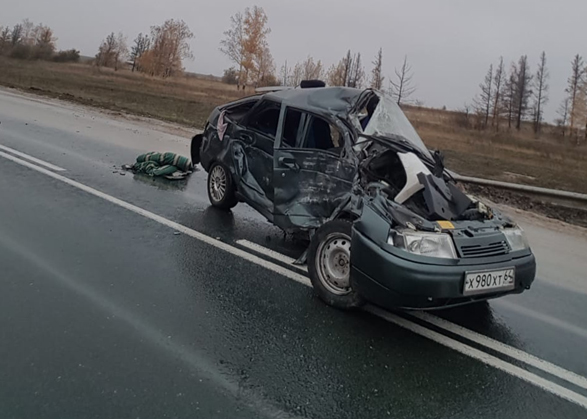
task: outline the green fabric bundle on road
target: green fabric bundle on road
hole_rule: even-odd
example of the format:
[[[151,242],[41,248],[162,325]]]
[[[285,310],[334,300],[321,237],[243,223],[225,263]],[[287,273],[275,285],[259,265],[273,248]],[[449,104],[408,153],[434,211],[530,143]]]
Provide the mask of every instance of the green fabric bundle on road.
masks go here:
[[[133,172],[138,173],[143,173],[152,176],[164,176],[170,178],[185,178],[192,169],[192,164],[189,158],[170,152],[161,153],[155,152],[148,152],[137,157],[136,162],[132,167]]]

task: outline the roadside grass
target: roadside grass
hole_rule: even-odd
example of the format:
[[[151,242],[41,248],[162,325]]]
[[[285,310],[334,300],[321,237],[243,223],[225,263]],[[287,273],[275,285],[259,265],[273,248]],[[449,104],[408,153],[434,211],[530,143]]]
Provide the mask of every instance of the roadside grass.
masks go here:
[[[215,106],[243,96],[243,92],[237,92],[235,87],[213,80],[188,76],[162,80],[124,70],[100,69],[84,64],[65,64],[46,62],[19,61],[0,57],[0,85],[106,109],[156,118],[192,127],[202,128],[210,112]],[[576,146],[568,140],[562,141],[552,133],[553,127],[546,127],[540,140],[535,138],[529,126],[524,126],[521,132],[509,131],[503,126],[500,132],[475,130],[462,128],[456,123],[457,113],[435,109],[407,107],[406,113],[428,146],[442,150],[446,157],[447,167],[461,174],[525,184],[587,193],[587,145]]]
[[[83,64],[65,64],[45,62],[18,61],[0,57],[0,84],[48,96],[55,97],[97,107],[147,116],[196,127],[202,126],[210,112],[215,106],[238,97],[235,87],[209,80],[202,80],[191,77],[167,79],[159,79],[126,70],[115,71],[108,68],[99,68]]]

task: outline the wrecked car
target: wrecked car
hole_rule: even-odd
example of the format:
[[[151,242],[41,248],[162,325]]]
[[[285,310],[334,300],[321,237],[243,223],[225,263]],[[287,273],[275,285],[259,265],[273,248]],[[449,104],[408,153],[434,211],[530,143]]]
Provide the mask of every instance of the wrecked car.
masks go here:
[[[249,204],[270,222],[287,232],[306,232],[310,240],[306,261],[312,284],[319,297],[332,306],[346,309],[359,307],[367,301],[393,309],[437,309],[484,301],[529,289],[535,277],[536,263],[524,233],[511,219],[460,190],[444,167],[442,155],[427,148],[398,105],[378,91],[339,87],[317,87],[280,90],[244,98],[216,108],[211,114],[203,132],[192,139],[191,153],[194,164],[200,163],[208,173],[207,189],[211,205],[227,210],[242,202]]]

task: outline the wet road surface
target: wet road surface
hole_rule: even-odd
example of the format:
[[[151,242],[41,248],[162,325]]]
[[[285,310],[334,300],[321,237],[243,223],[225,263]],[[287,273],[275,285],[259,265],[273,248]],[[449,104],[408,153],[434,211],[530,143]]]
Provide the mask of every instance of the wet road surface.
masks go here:
[[[302,243],[284,235],[243,203],[228,214],[209,208],[203,171],[195,173],[188,181],[175,183],[119,173],[117,168],[147,151],[171,151],[189,154],[187,136],[164,124],[127,120],[81,107],[0,91],[0,418],[258,418],[385,418],[587,418],[587,280],[586,276],[587,232],[523,213],[515,215],[526,228],[539,262],[539,274],[532,291],[493,302],[488,306],[463,308],[427,315],[389,313],[373,308],[357,313],[343,313],[323,305],[306,285],[305,272],[272,257],[264,248],[295,258],[304,250]]]

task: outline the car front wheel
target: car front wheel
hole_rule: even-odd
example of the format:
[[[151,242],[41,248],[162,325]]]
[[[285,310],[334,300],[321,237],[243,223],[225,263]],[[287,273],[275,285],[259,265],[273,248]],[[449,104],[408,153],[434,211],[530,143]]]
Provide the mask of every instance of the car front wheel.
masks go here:
[[[319,297],[328,304],[339,309],[351,309],[361,307],[366,301],[351,287],[350,276],[350,260],[352,224],[346,220],[334,220],[325,224],[317,230],[310,244],[308,259],[308,268],[312,284]]]
[[[226,168],[225,166],[219,163],[214,163],[210,169],[208,176],[207,186],[209,199],[212,205],[218,208],[227,210],[235,207],[238,202],[236,196],[231,174]]]

